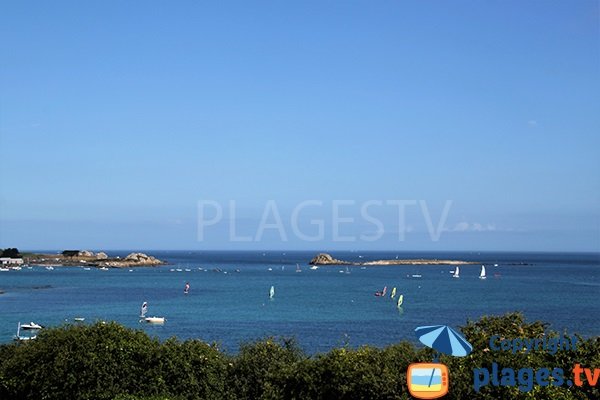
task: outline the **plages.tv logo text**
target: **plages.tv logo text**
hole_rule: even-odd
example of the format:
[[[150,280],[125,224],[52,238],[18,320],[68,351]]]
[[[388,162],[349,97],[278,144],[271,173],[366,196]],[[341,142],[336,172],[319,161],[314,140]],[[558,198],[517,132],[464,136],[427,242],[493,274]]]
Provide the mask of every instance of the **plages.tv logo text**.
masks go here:
[[[519,390],[523,392],[531,391],[535,384],[542,387],[551,386],[561,386],[566,385],[570,387],[574,386],[581,387],[586,383],[591,386],[596,386],[600,375],[600,369],[583,367],[577,362],[571,370],[571,375],[567,376],[562,368],[539,368],[535,370],[531,368],[521,368],[517,370],[509,367],[499,368],[498,364],[493,362],[490,368],[474,368],[473,373],[473,382],[475,391],[479,392],[484,387],[488,385],[497,386],[518,386]],[[577,337],[556,337],[503,339],[494,334],[489,341],[489,348],[493,351],[505,351],[526,354],[533,351],[545,351],[552,355],[560,351],[575,351],[577,347]]]

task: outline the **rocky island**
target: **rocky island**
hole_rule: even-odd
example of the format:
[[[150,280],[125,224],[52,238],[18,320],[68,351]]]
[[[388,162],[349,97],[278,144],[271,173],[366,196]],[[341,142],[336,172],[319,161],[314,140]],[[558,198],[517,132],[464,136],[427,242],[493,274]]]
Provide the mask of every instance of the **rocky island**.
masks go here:
[[[350,265],[373,266],[396,265],[452,265],[475,264],[478,262],[463,261],[459,260],[422,259],[404,259],[382,260],[359,262],[350,262],[333,258],[330,254],[324,253],[320,253],[309,262],[310,265]]]
[[[167,263],[152,256],[136,252],[130,254],[123,258],[118,257],[110,257],[104,252],[95,253],[87,250],[66,250],[61,253],[55,254],[28,254],[23,256],[24,263],[32,265],[61,266],[85,266],[94,267],[125,268],[143,266],[154,266],[163,265]]]

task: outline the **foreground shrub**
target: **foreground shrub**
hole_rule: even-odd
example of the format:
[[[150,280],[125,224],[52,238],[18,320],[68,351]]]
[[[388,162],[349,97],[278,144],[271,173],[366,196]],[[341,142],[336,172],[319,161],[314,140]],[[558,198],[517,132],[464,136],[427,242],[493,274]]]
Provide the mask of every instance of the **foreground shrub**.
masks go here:
[[[270,338],[265,340],[242,345],[239,354],[233,358],[229,376],[230,396],[235,399],[278,399],[283,398],[287,384],[293,372],[294,366],[306,358],[306,357],[294,341],[287,340],[277,341]]]
[[[99,323],[87,326],[66,326],[44,330],[37,340],[25,343],[0,345],[0,399],[111,399],[126,400],[259,399],[410,399],[405,381],[408,365],[415,362],[431,362],[434,356],[433,350],[404,342],[381,349],[367,346],[356,349],[344,347],[311,357],[306,356],[293,341],[268,339],[242,345],[237,355],[227,355],[214,346],[195,340],[181,342],[173,338],[161,343],[142,332],[129,329],[114,323],[106,324]],[[524,392],[515,387],[486,385],[476,392],[473,384],[475,367],[491,369],[492,363],[517,370],[521,368],[562,368],[569,379],[574,364],[578,363],[587,368],[598,368],[600,364],[600,338],[580,339],[576,351],[559,351],[554,354],[544,351],[522,352],[494,351],[489,348],[489,338],[495,334],[505,338],[530,338],[557,337],[562,334],[551,331],[541,322],[527,323],[522,314],[513,313],[498,317],[484,317],[477,321],[469,321],[461,330],[475,349],[465,358],[442,356],[440,360],[450,368],[450,390],[447,399],[600,399],[599,389],[587,382],[581,387],[534,386],[531,391]]]
[[[1,370],[3,384],[0,398],[6,399],[19,398],[44,399],[110,399],[121,393],[137,393],[147,395],[153,394],[164,388],[146,385],[157,379],[157,356],[160,345],[157,340],[150,339],[146,334],[126,328],[115,323],[98,323],[91,326],[66,326],[42,331],[35,341],[4,346]]]
[[[174,339],[169,339],[163,343],[160,349],[158,380],[163,391],[182,399],[221,399],[225,397],[225,386],[227,374],[228,357],[219,351],[216,347],[197,340],[192,340],[181,343]]]

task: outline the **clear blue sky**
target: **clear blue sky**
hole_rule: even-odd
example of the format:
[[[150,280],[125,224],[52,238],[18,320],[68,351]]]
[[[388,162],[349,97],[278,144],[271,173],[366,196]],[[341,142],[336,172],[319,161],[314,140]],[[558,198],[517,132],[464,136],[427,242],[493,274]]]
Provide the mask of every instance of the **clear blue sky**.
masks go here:
[[[277,1],[170,2],[72,1],[3,2],[0,14],[0,180],[0,247],[31,249],[90,248],[94,249],[349,248],[374,249],[599,251],[600,247],[600,34],[598,1],[472,1],[287,2]],[[406,209],[408,232],[403,242],[397,239],[398,221],[394,207],[372,207],[386,229],[380,241],[339,242],[332,239],[332,200],[355,200],[341,210],[357,222],[343,225],[342,232],[358,235],[376,227],[359,218],[361,204],[370,200],[425,200],[435,225],[447,200],[453,200],[439,241],[431,241],[419,205]],[[284,243],[272,228],[259,242],[229,242],[225,221],[207,230],[204,242],[197,239],[197,202],[211,199],[223,204],[224,221],[228,219],[227,200],[236,200],[238,231],[254,235],[268,200],[275,200],[289,237]],[[305,226],[311,217],[325,219],[325,238],[319,242],[305,242],[294,237],[288,223],[294,206],[310,198],[324,203],[301,214]]]

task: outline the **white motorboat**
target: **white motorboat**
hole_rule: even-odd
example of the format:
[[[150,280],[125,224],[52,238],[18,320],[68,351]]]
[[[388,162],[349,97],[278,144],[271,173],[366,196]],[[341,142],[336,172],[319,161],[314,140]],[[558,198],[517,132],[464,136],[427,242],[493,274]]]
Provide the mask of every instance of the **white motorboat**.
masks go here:
[[[14,340],[19,341],[27,341],[36,339],[37,335],[31,333],[43,328],[42,326],[33,322],[31,322],[28,324],[24,324],[22,325],[19,321],[16,335],[14,336]],[[21,334],[21,330],[24,330],[29,332],[29,336],[22,336]]]

